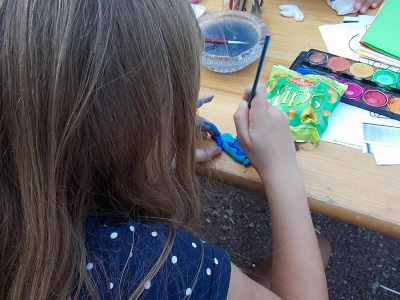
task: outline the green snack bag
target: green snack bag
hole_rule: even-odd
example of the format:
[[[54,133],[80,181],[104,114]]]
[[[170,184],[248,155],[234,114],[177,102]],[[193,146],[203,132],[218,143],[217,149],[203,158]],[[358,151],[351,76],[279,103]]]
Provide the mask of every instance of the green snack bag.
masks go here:
[[[316,145],[318,145],[322,134],[328,126],[328,119],[332,112],[339,102],[342,96],[346,90],[347,86],[327,77],[318,75],[302,75],[295,71],[289,69],[282,66],[274,65],[272,69],[268,83],[267,92],[267,96],[270,103],[286,113],[289,118],[289,123],[293,138],[296,142],[311,142]]]

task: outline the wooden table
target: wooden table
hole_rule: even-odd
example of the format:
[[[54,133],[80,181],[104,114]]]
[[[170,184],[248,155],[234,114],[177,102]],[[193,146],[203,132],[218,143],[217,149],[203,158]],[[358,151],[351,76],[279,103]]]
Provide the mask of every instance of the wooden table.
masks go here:
[[[306,192],[310,207],[313,211],[398,238],[400,238],[400,166],[377,166],[372,154],[364,154],[361,150],[327,142],[321,142],[319,146],[308,144],[300,144],[300,149],[297,153],[297,159],[304,176]],[[324,24],[338,24],[344,19],[328,6],[325,0],[265,0],[261,17],[270,29],[272,37],[259,82],[267,82],[273,63],[289,67],[300,52],[312,48],[327,51],[318,27]],[[210,120],[223,132],[236,133],[232,116],[238,106],[245,85],[253,82],[258,64],[258,60],[242,70],[231,74],[219,74],[202,68],[201,93],[209,92],[215,95],[214,100],[200,109],[200,115]],[[224,153],[209,163],[199,164],[197,173],[234,186],[258,193],[265,194],[258,175],[252,167],[245,167],[234,161]],[[305,20],[297,23],[293,18],[285,18],[280,15],[278,6],[287,3],[295,4],[304,12]],[[207,7],[207,12],[222,10],[222,0],[200,0],[199,4]],[[375,14],[377,10],[370,10],[368,14]]]

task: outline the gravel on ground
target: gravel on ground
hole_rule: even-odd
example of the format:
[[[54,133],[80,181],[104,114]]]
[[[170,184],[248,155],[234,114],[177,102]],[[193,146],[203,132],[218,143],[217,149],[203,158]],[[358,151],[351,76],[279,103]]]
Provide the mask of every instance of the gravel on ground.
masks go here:
[[[337,300],[343,299],[380,300],[400,299],[400,240],[372,231],[315,213],[312,213],[315,228],[327,237],[333,248],[331,260],[326,270],[330,299]],[[202,187],[201,196],[203,208],[201,231],[205,239],[217,246],[226,249],[230,255],[233,262],[240,267],[246,269],[256,264],[263,258],[271,253],[271,231],[270,216],[265,197],[240,189],[214,181],[199,177],[199,181]]]

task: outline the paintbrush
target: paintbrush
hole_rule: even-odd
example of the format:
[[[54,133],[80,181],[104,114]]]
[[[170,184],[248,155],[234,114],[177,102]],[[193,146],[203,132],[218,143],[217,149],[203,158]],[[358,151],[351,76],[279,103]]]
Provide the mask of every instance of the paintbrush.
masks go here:
[[[220,44],[250,44],[247,42],[240,41],[236,41],[221,39],[205,38],[205,43]]]
[[[255,95],[258,83],[262,68],[264,60],[269,43],[271,38],[271,34],[269,33],[267,33],[265,38],[264,43],[260,57],[260,59],[254,82],[250,96],[248,103],[248,107],[251,108],[251,102],[253,99]]]

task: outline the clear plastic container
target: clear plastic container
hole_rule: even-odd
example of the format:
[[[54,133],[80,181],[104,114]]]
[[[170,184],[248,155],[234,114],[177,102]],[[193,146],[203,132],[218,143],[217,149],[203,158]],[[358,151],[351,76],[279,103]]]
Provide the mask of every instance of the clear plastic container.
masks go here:
[[[220,73],[231,73],[242,69],[253,62],[260,57],[266,34],[270,32],[267,26],[259,17],[252,14],[240,11],[232,10],[224,10],[203,15],[198,19],[200,27],[205,38],[212,39],[225,40],[233,42],[244,42],[240,44],[229,43],[227,44],[205,43],[203,51],[201,61],[204,66],[210,70]]]

